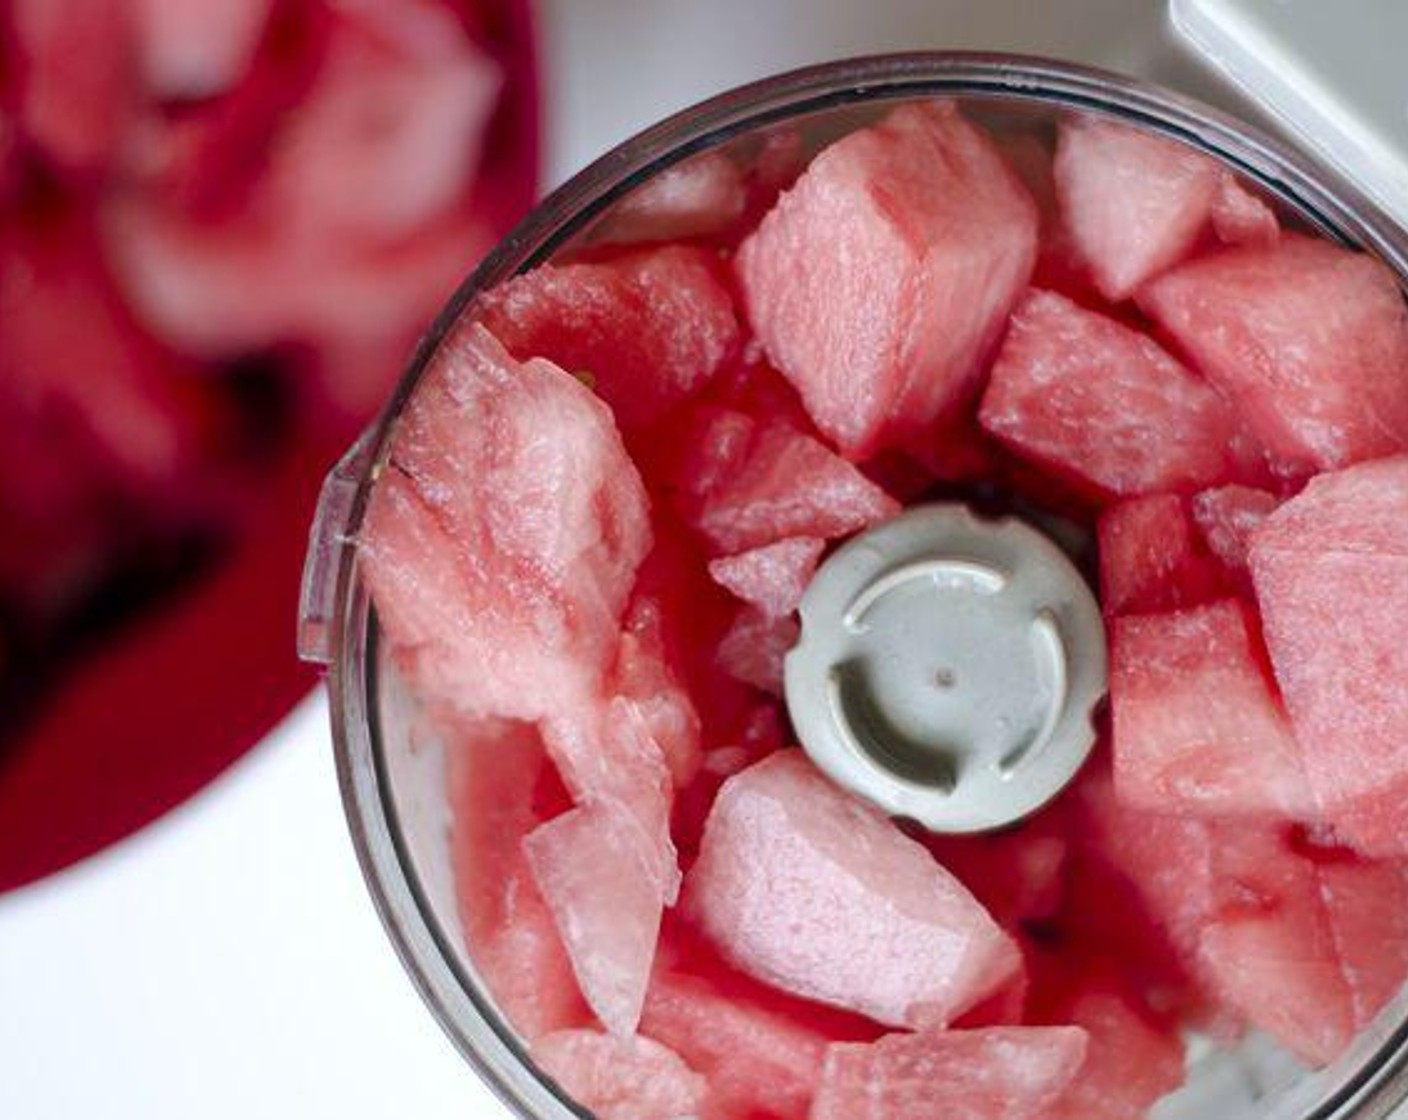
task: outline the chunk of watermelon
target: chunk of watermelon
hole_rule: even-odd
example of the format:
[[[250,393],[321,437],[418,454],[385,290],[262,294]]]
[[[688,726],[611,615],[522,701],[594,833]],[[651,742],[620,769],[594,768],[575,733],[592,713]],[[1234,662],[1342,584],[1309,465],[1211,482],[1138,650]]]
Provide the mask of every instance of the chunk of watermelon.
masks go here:
[[[469,955],[495,1003],[517,1033],[531,1041],[550,1031],[584,1025],[591,1017],[577,990],[569,960],[549,912],[530,874],[521,842],[541,821],[534,804],[534,791],[550,766],[541,739],[532,725],[491,720],[449,726],[445,739],[447,778],[451,810],[451,851],[459,913]]]
[[[616,651],[619,622],[636,570],[650,543],[645,492],[605,406],[575,380],[547,361],[515,362],[481,326],[455,332],[442,346],[397,425],[390,461],[373,493],[360,541],[362,567],[387,635],[408,661],[423,696],[472,712],[530,719],[570,707],[574,699],[597,691]]]
[[[967,890],[879,812],[842,792],[818,773],[800,751],[780,751],[724,783],[707,822],[699,855],[686,880],[686,910],[727,958],[749,975],[806,998],[856,1011],[893,1026],[943,1024],[979,1001],[1020,967],[1020,953]]]
[[[787,615],[797,610],[826,543],[817,537],[793,537],[710,562],[708,571],[715,580],[743,601],[756,607],[765,615],[775,618]]]
[[[993,369],[979,415],[984,428],[1018,453],[1082,483],[1099,494],[1127,495],[1191,488],[1226,480],[1230,472],[1230,448],[1237,428],[1230,410],[1217,394],[1143,334],[1049,291],[1031,290],[1018,307]]]
[[[518,358],[547,357],[589,381],[628,429],[649,424],[674,405],[700,391],[736,354],[741,341],[730,295],[716,275],[716,260],[703,250],[679,245],[635,252],[606,262],[543,266],[511,280],[485,296],[480,310],[486,324]]]
[[[1252,534],[1280,503],[1274,494],[1255,488],[1235,484],[1202,492],[1194,497],[1191,504],[1192,515],[1210,551],[1220,561],[1227,573],[1250,589],[1247,552]]]
[[[743,167],[723,151],[710,150],[681,161],[652,176],[614,204],[600,224],[591,230],[594,241],[624,244],[721,235],[736,227],[743,218],[749,202],[749,186]]]
[[[1063,816],[1053,807],[1007,831],[975,836],[927,836],[924,842],[939,864],[957,877],[1005,930],[1014,930],[1026,921],[1050,920],[1060,909],[1064,898],[1069,849]]]
[[[1356,1031],[1366,1028],[1403,986],[1408,976],[1408,882],[1403,865],[1395,862],[1374,863],[1351,859],[1332,859],[1316,864],[1321,900],[1327,913],[1339,963],[1349,991],[1352,1022]]]
[[[754,608],[745,606],[738,613],[733,624],[720,642],[718,649],[718,663],[721,669],[734,679],[766,692],[782,695],[785,656],[799,641],[801,624],[792,616],[772,617]]]
[[[952,102],[902,106],[877,125],[852,133],[823,151],[738,250],[737,269],[750,321],[771,361],[796,385],[818,427],[851,457],[863,457],[898,439],[920,432],[975,394],[985,358],[1034,266],[1038,217],[1033,202],[986,136],[965,120]]]
[[[709,1120],[749,1120],[762,1114],[782,1120],[805,1120],[830,1039],[798,1016],[768,1005],[748,988],[734,984],[727,990],[706,979],[680,971],[658,971],[650,986],[641,1023],[641,1032],[671,1048],[710,1081]]]
[[[581,994],[609,1032],[622,1037],[632,1035],[638,1024],[656,948],[664,905],[658,880],[641,864],[639,828],[626,811],[613,803],[601,802],[574,809],[537,828],[522,842],[532,875],[548,906],[568,954]]]
[[[1317,477],[1301,494],[1282,505],[1251,535],[1251,569],[1273,664],[1302,752],[1309,781],[1327,820],[1362,849],[1397,855],[1408,850],[1408,819],[1402,810],[1408,787],[1408,648],[1403,631],[1408,619],[1408,457],[1400,456]]]
[[[1164,494],[1123,500],[1104,510],[1098,523],[1101,601],[1107,616],[1177,609],[1198,605],[1219,597],[1225,590],[1215,563],[1197,547],[1192,524],[1183,500],[1175,495]]]
[[[142,82],[149,95],[159,100],[194,100],[224,93],[247,72],[266,25],[274,0],[221,0],[201,3],[190,0],[138,0],[130,6],[136,26],[136,42]]]
[[[688,484],[701,498],[697,507],[685,513],[712,549],[721,554],[735,554],[795,537],[833,538],[848,535],[900,511],[898,504],[849,463],[826,448],[823,444],[782,423],[756,422],[736,411],[711,410],[695,438],[696,454],[689,457],[701,470]]]
[[[1229,172],[1223,172],[1218,189],[1212,201],[1211,220],[1215,234],[1223,243],[1231,245],[1255,245],[1265,247],[1273,245],[1280,239],[1280,226],[1275,214],[1267,204],[1238,182],[1237,178]]]
[[[661,603],[656,597],[637,595],[627,606],[616,664],[611,681],[611,690],[628,702],[644,722],[645,729],[662,754],[676,788],[686,787],[700,766],[701,721],[690,695],[672,665],[666,647]]]
[[[139,84],[132,56],[136,45],[131,6],[126,0],[16,0],[0,18],[13,45],[18,97],[17,115],[21,130],[60,172],[86,178],[105,172],[116,156],[127,125],[138,104]]]
[[[1196,815],[1264,814],[1294,819],[1314,818],[1315,806],[1285,712],[1263,668],[1250,609],[1240,601],[1230,599],[1181,612],[1116,618],[1112,629],[1110,691],[1114,730],[1114,769],[1117,795],[1128,804],[1151,811]]]
[[[1180,143],[1131,126],[1082,114],[1066,119],[1060,126],[1054,172],[1064,220],[1101,293],[1110,300],[1125,300],[1145,281],[1180,261],[1192,251],[1206,222],[1220,185],[1220,169],[1211,159]]]
[[[1394,273],[1372,257],[1320,240],[1287,234],[1273,246],[1230,249],[1201,258],[1160,277],[1139,294],[1140,305],[1173,337],[1199,368],[1234,404],[1281,474],[1299,477],[1408,449],[1408,310]]]
[[[566,1030],[542,1037],[531,1047],[532,1060],[574,1100],[600,1120],[674,1120],[698,1114],[709,1089],[704,1078],[689,1068],[675,1052],[645,1037],[621,1038],[589,1030]]]
[[[873,1044],[836,1043],[830,1046],[810,1120],[998,1120],[1037,1120],[1048,1115],[1082,1065],[1087,1049],[1087,1033],[1078,1027],[1004,1027],[888,1035]]]

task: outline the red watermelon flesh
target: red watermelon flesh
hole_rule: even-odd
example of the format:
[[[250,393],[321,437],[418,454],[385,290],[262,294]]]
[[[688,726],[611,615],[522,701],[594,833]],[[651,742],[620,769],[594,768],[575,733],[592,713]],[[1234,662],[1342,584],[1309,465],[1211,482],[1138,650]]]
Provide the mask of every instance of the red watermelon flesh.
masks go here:
[[[875,809],[847,795],[823,778],[799,750],[776,753],[725,782],[708,818],[699,856],[686,880],[686,911],[727,959],[749,975],[797,995],[867,1015],[884,1025],[907,1026],[944,1023],[981,1000],[1020,967],[1020,953],[967,890]]]
[[[815,570],[826,542],[816,537],[794,537],[710,562],[709,571],[714,580],[745,602],[756,607],[769,617],[785,616],[796,610]]]
[[[993,145],[948,102],[900,107],[877,125],[852,133],[823,151],[738,250],[737,269],[748,318],[772,363],[796,385],[818,427],[850,457],[863,457],[900,438],[918,433],[974,396],[984,360],[1033,268],[1037,235],[1036,207]]]
[[[1273,246],[1229,249],[1195,260],[1157,279],[1139,294],[1140,305],[1167,331],[1198,367],[1233,403],[1280,473],[1298,477],[1405,450],[1408,443],[1408,309],[1393,273],[1374,258],[1323,241],[1287,234]]]
[[[707,1092],[706,1080],[688,1067],[678,1055],[658,1043],[642,1037],[621,1038],[589,1030],[565,1030],[539,1038],[529,1051],[538,1068],[599,1120],[673,1120],[698,1114]]]
[[[702,152],[661,171],[614,204],[601,224],[592,230],[593,240],[617,243],[631,243],[711,236],[728,232],[743,220],[749,201],[749,186],[743,166],[720,150]]]
[[[534,880],[546,902],[566,949],[581,993],[602,1024],[614,1035],[629,1037],[637,1027],[654,958],[663,908],[661,889],[653,869],[642,865],[639,827],[626,811],[609,801],[578,807],[539,827],[522,842]]]
[[[1087,1032],[1077,1027],[1018,1027],[891,1034],[872,1044],[836,1043],[830,1047],[810,1117],[814,1120],[964,1120],[1036,1120],[1047,1115],[1080,1069],[1087,1051]]]
[[[1313,819],[1315,808],[1285,712],[1264,668],[1251,611],[1242,601],[1231,599],[1179,612],[1116,618],[1112,629],[1110,698],[1113,715],[1113,753],[1116,795],[1127,804],[1154,812],[1222,816],[1252,814],[1295,819]]]
[[[1223,171],[1212,205],[1211,220],[1215,234],[1224,244],[1271,246],[1280,238],[1280,226],[1275,214],[1270,207],[1238,182],[1232,174]]]
[[[1126,300],[1142,283],[1185,258],[1194,249],[1219,189],[1220,172],[1217,163],[1181,144],[1130,126],[1093,117],[1079,116],[1062,121],[1055,159],[1056,187],[1065,223],[1103,296],[1112,300]]]
[[[137,44],[129,0],[17,0],[3,16],[5,37],[12,38],[19,100],[16,113],[21,130],[60,171],[86,178],[104,174],[115,156],[128,119],[136,110],[140,85],[133,57]]]
[[[730,677],[761,690],[778,695],[782,693],[785,655],[799,642],[801,624],[792,616],[770,616],[754,608],[745,606],[738,612],[734,622],[720,642],[718,649],[718,664]]]
[[[1042,921],[1054,917],[1063,904],[1070,846],[1057,810],[1052,809],[1006,831],[976,836],[926,835],[925,844],[938,862],[968,888],[999,925],[1011,931],[1025,921]]]
[[[1192,499],[1191,508],[1192,515],[1209,549],[1232,577],[1249,589],[1248,551],[1251,535],[1280,504],[1280,500],[1269,492],[1251,487],[1234,484],[1201,492]]]
[[[738,413],[715,413],[700,442],[701,455],[707,456],[704,472],[695,481],[704,496],[692,522],[711,548],[722,554],[734,554],[793,537],[809,536],[828,539],[853,533],[898,512],[899,505],[849,463],[812,438],[782,423],[756,423]]]
[[[741,343],[731,297],[719,279],[715,258],[703,250],[678,245],[640,251],[605,262],[543,266],[507,282],[483,297],[482,320],[517,358],[546,357],[585,379],[612,408],[624,428],[635,429],[652,422],[672,406],[700,391],[736,354]]]
[[[1408,850],[1408,829],[1401,809],[1408,782],[1408,650],[1403,638],[1408,597],[1408,457],[1396,457],[1317,477],[1301,494],[1285,503],[1251,535],[1251,567],[1271,658],[1302,751],[1307,775],[1327,821],[1356,845],[1373,853],[1398,854]]]
[[[151,95],[160,100],[192,100],[225,92],[248,71],[268,20],[274,0],[137,0],[131,4],[142,82]]]
[[[361,542],[365,574],[388,637],[420,663],[420,684],[438,689],[433,698],[472,712],[535,719],[598,687],[615,654],[619,622],[638,566],[650,547],[646,496],[605,406],[574,379],[547,361],[515,362],[482,327],[474,326],[454,334],[438,353],[398,424],[385,479],[401,479],[374,492]],[[547,430],[558,434],[551,443],[540,437]]]
[[[1101,601],[1107,616],[1151,612],[1195,606],[1221,596],[1224,590],[1216,565],[1199,548],[1184,500],[1176,495],[1162,494],[1124,500],[1104,510],[1098,523]]]
[[[793,1010],[783,1010],[767,988],[735,982],[725,986],[685,972],[660,969],[651,982],[641,1023],[641,1032],[676,1051],[691,1067],[708,1077],[710,1092],[706,1120],[750,1120],[763,1114],[781,1120],[804,1120],[830,1039]]]
[[[1045,1009],[1043,1022],[1071,1024],[1085,1031],[1089,1039],[1086,1056],[1073,1080],[1043,1120],[1143,1120],[1157,1101],[1183,1084],[1185,1077],[1183,1043],[1166,1024],[1155,1023],[1122,986],[1085,975],[1066,999]]]
[[[700,765],[701,721],[690,694],[672,666],[666,647],[662,617],[663,605],[654,597],[637,595],[627,607],[611,687],[619,695],[630,702],[645,724],[645,729],[662,754],[676,788],[686,787]]]
[[[523,838],[541,822],[534,805],[534,792],[549,764],[541,739],[531,725],[495,720],[455,727],[446,742],[447,778],[452,814],[451,850],[460,918],[471,959],[500,1010],[519,1034],[530,1041],[548,1032],[585,1024],[591,1016],[578,992],[567,953],[530,872],[522,848]]]
[[[1230,472],[1230,447],[1237,427],[1223,399],[1145,335],[1052,292],[1032,290],[1019,304],[993,368],[979,417],[985,429],[1019,454],[1086,485],[1097,494],[1129,495],[1202,486],[1225,480]]]
[[[1327,912],[1338,958],[1348,987],[1353,1025],[1356,1030],[1366,1028],[1408,980],[1408,884],[1402,864],[1339,859],[1317,863],[1320,897]]]

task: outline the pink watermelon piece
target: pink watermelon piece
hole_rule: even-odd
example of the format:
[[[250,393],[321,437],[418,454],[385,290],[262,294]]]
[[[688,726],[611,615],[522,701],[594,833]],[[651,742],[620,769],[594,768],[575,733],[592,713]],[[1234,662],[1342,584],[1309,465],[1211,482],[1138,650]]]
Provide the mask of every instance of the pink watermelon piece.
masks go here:
[[[532,875],[551,913],[568,954],[579,989],[596,1016],[612,1035],[630,1036],[637,1027],[654,958],[664,903],[654,871],[642,865],[639,828],[624,809],[608,801],[571,810],[532,831],[523,844]]]
[[[1240,601],[1231,599],[1179,612],[1116,618],[1112,628],[1110,697],[1113,716],[1113,755],[1117,797],[1131,805],[1151,811],[1196,815],[1264,814],[1294,819],[1314,818],[1315,807],[1286,714],[1262,665],[1250,609]]]
[[[1034,204],[992,143],[948,101],[900,107],[877,125],[854,132],[823,151],[741,246],[735,263],[749,319],[771,362],[796,386],[817,426],[850,457],[863,457],[903,437],[921,432],[974,396],[985,360],[1034,265],[1038,219]]]
[[[1066,1009],[1063,1020],[1086,1031],[1089,1041],[1086,1058],[1064,1093],[1046,1117],[1050,1120],[1143,1120],[1157,1101],[1183,1084],[1185,1076],[1183,1045],[1175,1032],[1153,1025],[1122,990],[1086,990],[1075,997]]]
[[[710,562],[709,571],[714,580],[745,602],[755,606],[767,616],[777,618],[796,612],[826,544],[816,537],[793,537]]]
[[[1208,548],[1229,573],[1243,581],[1248,578],[1248,551],[1251,535],[1280,504],[1280,500],[1269,492],[1252,487],[1234,484],[1201,492],[1192,499],[1191,513]]]
[[[530,1048],[534,1063],[573,1099],[600,1120],[674,1120],[698,1114],[707,1094],[707,1082],[675,1053],[659,1043],[643,1037],[620,1038],[590,1030],[566,1030],[543,1036]]]
[[[1129,495],[1203,486],[1226,480],[1230,470],[1230,446],[1237,430],[1233,416],[1219,395],[1142,333],[1051,292],[1032,290],[1019,304],[993,368],[980,413],[982,427],[1019,454],[1104,494]]]
[[[643,720],[646,732],[660,750],[676,788],[686,787],[700,766],[701,720],[687,689],[672,666],[666,649],[662,616],[663,606],[657,598],[637,595],[627,607],[611,687],[619,696],[628,701]]]
[[[1350,859],[1335,859],[1316,864],[1321,900],[1327,912],[1336,951],[1349,992],[1352,1022],[1356,1031],[1367,1027],[1399,991],[1408,977],[1408,883],[1403,866],[1396,863],[1373,863]]]
[[[776,695],[782,694],[785,657],[800,639],[800,623],[792,616],[773,617],[746,605],[737,615],[733,624],[723,637],[718,648],[718,664],[723,671],[736,680]]]
[[[888,1035],[872,1044],[837,1043],[830,1046],[810,1120],[1015,1120],[1046,1118],[1082,1065],[1087,1049],[1087,1032],[1075,1026],[1029,1027],[1019,1026]]]
[[[852,465],[814,439],[783,423],[756,422],[738,412],[711,411],[688,461],[702,468],[688,485],[703,498],[691,521],[714,551],[728,556],[794,537],[837,538],[857,531],[898,512],[900,506]]]
[[[1281,474],[1303,476],[1408,449],[1408,309],[1394,274],[1380,261],[1325,241],[1287,234],[1273,246],[1229,249],[1193,261],[1157,279],[1140,293],[1140,305],[1169,333],[1209,379],[1232,401]]]
[[[1103,511],[1098,524],[1101,600],[1107,616],[1135,613],[1149,613],[1198,605],[1220,596],[1224,589],[1215,564],[1198,547],[1192,522],[1183,500],[1176,495],[1162,494],[1123,500]]]
[[[1224,171],[1212,203],[1211,220],[1215,234],[1224,244],[1241,245],[1273,246],[1280,237],[1280,227],[1274,211],[1263,201],[1239,183],[1236,176]]]
[[[1211,159],[1179,143],[1124,124],[1083,115],[1061,122],[1054,167],[1056,187],[1065,223],[1100,292],[1109,300],[1125,300],[1145,281],[1179,262],[1193,251],[1220,188],[1220,169]]]
[[[193,2],[189,0],[139,0],[130,7],[135,21],[139,65],[144,86],[153,98],[192,100],[224,93],[247,72],[266,26],[274,0],[236,0],[232,2]]]
[[[680,875],[669,826],[673,794],[669,764],[653,735],[647,715],[634,701],[615,696],[604,704],[585,703],[581,712],[547,718],[542,725],[547,748],[569,793],[578,805],[605,807],[620,815],[612,838],[629,830],[637,869],[654,885],[664,903],[672,906],[678,895]]]
[[[360,542],[363,569],[387,635],[410,661],[422,695],[472,712],[530,719],[570,706],[574,697],[597,690],[616,652],[619,623],[638,566],[650,546],[647,499],[607,409],[581,384],[547,361],[515,362],[481,326],[453,333],[438,353],[397,425],[389,463],[372,497]]]
[[[1020,967],[1020,953],[967,890],[879,812],[847,795],[821,776],[799,750],[780,751],[724,782],[706,824],[699,855],[686,880],[685,906],[706,936],[742,971],[778,988],[819,1002],[855,1011],[887,1026],[943,1024],[984,998]]]
[[[805,1120],[830,1039],[800,1019],[750,998],[746,991],[726,991],[706,979],[681,972],[662,971],[651,982],[641,1023],[641,1032],[671,1048],[708,1079],[710,1088],[708,1120],[749,1120],[761,1114],[784,1120]]]
[[[505,283],[485,297],[480,310],[485,323],[518,358],[546,357],[587,380],[612,408],[625,428],[647,425],[677,403],[699,392],[735,356],[741,342],[731,298],[716,273],[716,259],[704,250],[680,245],[638,251],[606,262],[543,266]]]
[[[131,7],[127,0],[16,0],[4,17],[14,53],[15,85],[18,91],[17,117],[21,130],[60,171],[86,177],[103,172],[118,153],[119,144],[137,104],[138,82],[131,55],[136,45]]]
[[[578,992],[567,955],[548,910],[531,877],[522,848],[523,838],[541,823],[534,805],[534,791],[550,764],[537,731],[529,724],[490,720],[451,726],[445,744],[452,827],[451,848],[459,913],[470,958],[504,1016],[522,1037],[531,1040],[549,1032],[586,1023],[590,1015]]]
[[[741,165],[721,151],[713,150],[695,155],[659,172],[614,204],[602,222],[592,232],[594,240],[615,243],[634,243],[709,236],[727,233],[743,219],[749,200],[749,184]]]
[[[1408,648],[1403,639],[1408,601],[1408,457],[1400,456],[1320,476],[1268,518],[1251,536],[1251,568],[1272,662],[1302,751],[1306,774],[1327,820],[1356,845],[1372,853],[1401,854],[1408,850],[1408,820],[1402,812],[1408,781]]]

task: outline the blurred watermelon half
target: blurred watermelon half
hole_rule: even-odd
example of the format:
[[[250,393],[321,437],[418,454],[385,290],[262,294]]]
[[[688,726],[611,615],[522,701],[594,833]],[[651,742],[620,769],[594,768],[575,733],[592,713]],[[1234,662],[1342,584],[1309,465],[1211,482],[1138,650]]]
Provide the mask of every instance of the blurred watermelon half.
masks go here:
[[[387,395],[423,328],[455,286],[532,203],[539,173],[536,56],[528,0],[17,0],[0,11],[0,892],[40,878],[108,845],[182,802],[263,737],[315,681],[293,656],[298,578],[319,480]]]

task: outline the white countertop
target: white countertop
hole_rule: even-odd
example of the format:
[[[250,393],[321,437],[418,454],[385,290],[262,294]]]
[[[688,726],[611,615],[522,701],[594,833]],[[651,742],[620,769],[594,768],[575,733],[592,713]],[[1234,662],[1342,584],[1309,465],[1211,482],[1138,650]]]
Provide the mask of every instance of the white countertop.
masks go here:
[[[322,696],[305,704],[254,753],[184,808],[97,859],[0,902],[0,1116],[8,1120],[382,1120],[491,1120],[508,1116],[452,1049],[404,976],[365,894],[346,833],[334,777]],[[1166,47],[1158,0],[871,0],[545,0],[540,5],[547,80],[548,179],[554,183],[632,131],[719,89],[796,65],[871,51],[933,47],[1002,48],[1063,56],[1149,76],[1207,96],[1216,88]]]

